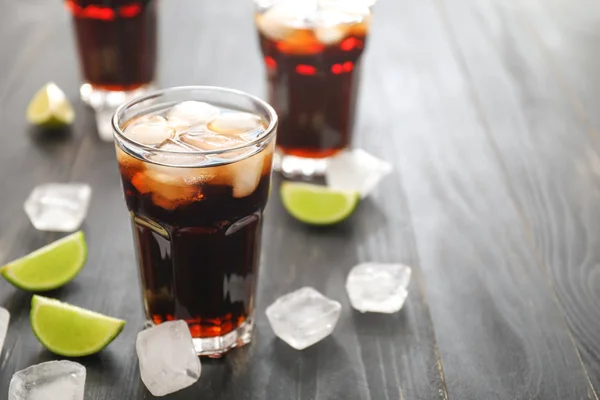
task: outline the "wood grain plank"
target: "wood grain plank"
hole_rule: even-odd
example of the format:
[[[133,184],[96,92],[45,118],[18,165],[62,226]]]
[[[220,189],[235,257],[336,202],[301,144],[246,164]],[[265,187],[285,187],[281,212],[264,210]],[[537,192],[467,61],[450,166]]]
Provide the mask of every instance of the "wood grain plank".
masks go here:
[[[540,43],[531,27],[532,13],[539,18],[550,3],[534,9],[514,3],[510,6],[494,1],[464,2],[460,4],[447,0],[448,14],[486,116],[490,122],[489,132],[494,144],[504,160],[504,165],[530,234],[531,247],[538,253],[541,267],[549,273],[591,381],[590,396],[598,397],[597,392],[600,382],[600,341],[597,336],[600,282],[598,276],[600,255],[597,244],[600,225],[600,185],[598,145],[589,119],[582,115],[580,106],[584,102],[572,97],[574,92],[564,85],[567,74],[561,72],[561,65],[552,65],[551,49]],[[581,21],[581,31],[590,32],[590,18],[566,9],[560,17],[555,13],[558,25],[572,19]],[[566,48],[576,44],[561,36],[568,29],[554,32]],[[589,64],[581,61],[576,68],[588,68]],[[584,70],[580,70],[581,78],[585,78]]]
[[[572,2],[557,0],[544,1],[534,0],[520,5],[516,4],[511,6],[515,15],[519,17],[524,29],[529,29],[534,39],[538,41],[549,68],[554,72],[555,83],[563,89],[565,95],[572,103],[580,117],[590,124],[588,131],[595,142],[600,146],[600,118],[596,111],[600,105],[600,101],[597,95],[597,89],[600,85],[600,81],[597,75],[597,71],[600,66],[600,60],[596,55],[594,50],[600,42],[600,36],[597,27],[600,22],[600,6],[597,2],[586,0],[579,0]]]
[[[384,69],[380,76],[388,88],[380,101],[392,104],[397,128],[392,138],[399,153],[396,160],[401,172],[416,235],[421,265],[427,283],[430,305],[450,398],[470,399],[591,398],[586,377],[559,306],[556,302],[546,274],[537,265],[536,255],[527,244],[527,232],[498,156],[485,132],[491,123],[478,110],[478,105],[473,97],[471,84],[453,50],[450,31],[436,1],[409,2],[399,2],[396,28],[386,31],[388,53],[386,58],[399,60],[393,64],[378,60]],[[457,10],[460,16],[462,8],[453,3]],[[461,20],[465,25],[473,22]]]

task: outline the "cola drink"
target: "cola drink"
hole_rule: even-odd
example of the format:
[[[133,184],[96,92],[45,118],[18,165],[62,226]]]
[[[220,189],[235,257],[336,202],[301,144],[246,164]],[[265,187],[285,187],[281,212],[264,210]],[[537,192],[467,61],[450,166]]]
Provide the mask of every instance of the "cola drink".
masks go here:
[[[72,15],[84,83],[82,90],[82,96],[86,102],[93,92],[130,92],[138,90],[151,84],[155,76],[157,52],[157,0],[66,0],[65,5]]]
[[[224,104],[218,106],[198,101],[186,101],[170,105],[122,121],[122,135],[117,133],[117,156],[127,206],[131,216],[147,321],[152,324],[181,319],[187,322],[199,354],[219,355],[231,347],[247,343],[250,339],[259,261],[263,212],[268,199],[273,153],[276,118],[265,104],[263,115]]]
[[[255,18],[269,81],[269,101],[276,110],[280,118],[280,131],[277,148],[285,156],[294,156],[307,159],[318,159],[331,156],[349,147],[351,141],[360,73],[360,62],[366,43],[371,14],[370,8],[358,2],[289,0],[272,3],[264,7],[259,6]]]

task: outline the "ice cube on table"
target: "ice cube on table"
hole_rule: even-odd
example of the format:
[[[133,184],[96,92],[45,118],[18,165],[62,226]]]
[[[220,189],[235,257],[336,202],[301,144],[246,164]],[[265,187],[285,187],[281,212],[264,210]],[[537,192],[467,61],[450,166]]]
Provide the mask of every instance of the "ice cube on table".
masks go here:
[[[4,308],[0,307],[0,355],[1,355],[4,342],[6,338],[9,323],[10,319],[10,313]]]
[[[169,321],[140,332],[137,337],[136,348],[138,356],[141,379],[153,396],[163,396],[180,390],[192,385],[199,379],[201,372],[201,364],[195,351],[191,335],[187,324],[183,321]]]
[[[411,272],[411,268],[405,265],[399,264],[363,263],[352,268],[347,278],[346,285],[347,292],[353,308],[361,312],[394,313],[401,309],[407,297],[408,293],[407,289],[410,282]]]
[[[24,204],[24,209],[30,220],[36,229],[44,231],[69,232],[77,230],[81,225],[86,216],[91,196],[91,188],[89,185],[80,183],[49,183],[36,186]]]
[[[196,125],[206,124],[211,119],[220,113],[220,110],[216,107],[208,103],[196,101],[185,101],[176,105],[170,109],[167,115],[167,118],[178,130]]]
[[[83,400],[86,375],[86,368],[75,362],[62,360],[64,361],[52,361],[43,363],[29,367],[14,374],[10,382],[8,400]]]
[[[279,298],[267,308],[266,313],[274,333],[281,339],[297,350],[302,350],[318,342],[331,334],[340,316],[341,304],[334,300],[327,298],[312,287],[304,287]]]
[[[345,190],[353,190],[358,192],[362,198],[367,197],[385,176],[391,173],[393,167],[388,162],[378,159],[360,148],[338,154],[328,159],[325,174],[327,185],[333,188]]]

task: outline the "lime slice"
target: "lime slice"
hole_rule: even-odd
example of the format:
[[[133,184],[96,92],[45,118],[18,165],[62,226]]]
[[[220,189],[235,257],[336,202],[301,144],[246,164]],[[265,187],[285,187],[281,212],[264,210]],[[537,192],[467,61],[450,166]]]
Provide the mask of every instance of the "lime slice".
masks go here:
[[[47,349],[56,354],[68,357],[78,357],[90,355],[96,353],[104,348],[117,337],[125,325],[125,321],[107,316],[49,298],[34,295],[31,304],[30,320],[33,332],[38,339]]]
[[[0,267],[0,273],[5,279],[18,288],[29,291],[45,291],[55,289],[71,281],[81,271],[87,256],[87,249],[83,232],[78,231],[39,249],[21,258]]]
[[[333,189],[317,185],[304,183],[284,182],[281,186],[281,195],[284,206],[291,215],[304,223],[316,225],[328,225],[337,223],[342,221],[352,214],[359,201],[359,196],[358,192]]]
[[[30,102],[27,109],[27,120],[32,124],[42,126],[48,128],[59,128],[71,124],[74,120],[75,114],[63,91],[55,84],[51,82],[42,87],[34,96]]]

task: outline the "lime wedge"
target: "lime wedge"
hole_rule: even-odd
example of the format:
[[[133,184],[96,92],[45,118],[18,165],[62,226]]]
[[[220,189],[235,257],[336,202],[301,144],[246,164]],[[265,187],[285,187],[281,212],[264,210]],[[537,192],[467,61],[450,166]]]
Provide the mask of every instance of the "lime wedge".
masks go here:
[[[34,295],[31,304],[30,320],[33,332],[38,339],[47,349],[56,354],[68,357],[78,357],[90,355],[96,353],[104,348],[117,337],[125,325],[125,321],[107,316],[49,298]]]
[[[32,124],[48,128],[59,128],[71,124],[74,120],[75,114],[63,91],[55,83],[51,82],[43,86],[34,96],[30,102],[27,109],[27,120]]]
[[[0,267],[0,273],[5,279],[18,288],[29,291],[45,291],[55,289],[71,281],[81,271],[87,256],[87,249],[83,232],[79,231],[45,246],[21,258]]]
[[[352,214],[359,201],[359,196],[358,192],[333,189],[322,186],[307,183],[285,182],[281,184],[281,195],[284,206],[291,215],[302,222],[315,225],[328,225],[337,223],[342,221]]]

